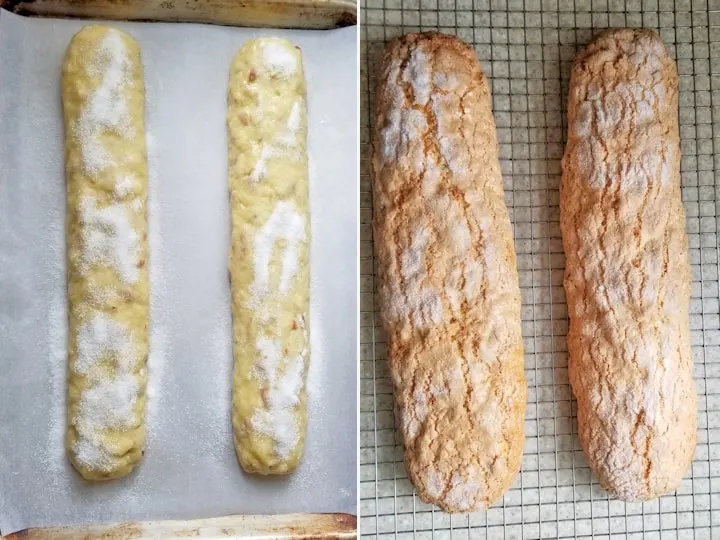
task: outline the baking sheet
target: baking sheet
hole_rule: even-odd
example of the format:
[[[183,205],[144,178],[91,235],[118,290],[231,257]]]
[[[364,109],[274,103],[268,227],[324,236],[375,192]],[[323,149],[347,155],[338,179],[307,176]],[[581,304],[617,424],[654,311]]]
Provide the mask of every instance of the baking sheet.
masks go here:
[[[28,19],[4,11],[0,16],[0,529],[4,534],[28,527],[110,521],[209,517],[222,515],[303,512],[356,512],[357,279],[357,47],[355,27],[328,31],[261,30],[184,24],[111,23],[133,35],[141,46],[145,73],[150,183],[149,206],[151,321],[146,455],[140,467],[127,479],[100,485],[85,485],[67,462],[64,451],[66,342],[65,247],[65,197],[59,67],[69,40],[87,21]],[[287,478],[255,478],[241,472],[232,447],[230,416],[231,339],[227,263],[229,231],[225,121],[227,79],[232,56],[247,39],[266,35],[287,37],[303,49],[308,91],[311,222],[311,360],[308,384],[309,424],[304,458],[298,472]]]

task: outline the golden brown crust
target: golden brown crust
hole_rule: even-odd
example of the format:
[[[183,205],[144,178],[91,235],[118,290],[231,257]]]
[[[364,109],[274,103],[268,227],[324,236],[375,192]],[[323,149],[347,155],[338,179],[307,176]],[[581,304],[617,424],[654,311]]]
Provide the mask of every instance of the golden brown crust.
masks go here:
[[[696,438],[696,396],[693,384],[688,312],[691,281],[679,175],[678,77],[675,65],[655,31],[624,29],[603,32],[576,57],[571,80],[568,110],[569,131],[561,187],[561,224],[566,260],[565,286],[571,323],[568,336],[570,382],[577,398],[580,441],[592,469],[597,473],[604,487],[623,500],[647,500],[676,489],[692,460]]]
[[[379,83],[372,163],[375,206],[374,224],[382,318],[388,337],[390,370],[392,374],[397,413],[405,444],[405,460],[408,473],[421,498],[451,512],[466,512],[492,504],[504,494],[520,468],[523,441],[523,426],[527,389],[524,377],[520,316],[520,296],[511,228],[505,203],[489,88],[471,47],[454,37],[432,33],[407,35],[388,44]]]

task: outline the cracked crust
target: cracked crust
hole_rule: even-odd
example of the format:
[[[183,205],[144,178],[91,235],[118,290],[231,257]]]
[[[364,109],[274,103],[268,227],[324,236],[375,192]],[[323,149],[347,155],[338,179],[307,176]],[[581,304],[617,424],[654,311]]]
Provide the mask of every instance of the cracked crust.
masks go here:
[[[561,226],[566,257],[565,285],[570,317],[568,340],[570,381],[577,400],[580,443],[593,469],[606,489],[623,500],[647,500],[677,489],[692,460],[696,441],[696,395],[693,382],[688,312],[691,282],[679,175],[678,77],[675,65],[655,31],[624,29],[603,32],[576,57],[572,73],[568,110],[568,142],[564,156],[561,190]]]
[[[505,203],[489,88],[471,47],[454,37],[431,33],[407,35],[387,45],[379,86],[372,161],[375,208],[374,225],[382,319],[388,336],[389,356],[397,414],[404,440],[406,469],[421,498],[449,512],[469,512],[496,502],[509,487],[520,467],[524,437],[523,427],[527,390],[524,373],[520,317],[520,295],[511,227]]]

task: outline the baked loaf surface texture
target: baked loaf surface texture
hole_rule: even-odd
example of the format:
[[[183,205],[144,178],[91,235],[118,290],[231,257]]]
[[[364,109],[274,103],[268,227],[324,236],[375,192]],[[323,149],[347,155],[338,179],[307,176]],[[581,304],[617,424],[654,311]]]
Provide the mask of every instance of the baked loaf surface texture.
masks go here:
[[[524,439],[523,427],[527,390],[524,374],[520,318],[520,295],[511,227],[505,202],[489,88],[472,48],[455,37],[430,33],[408,35],[391,42],[386,49],[378,89],[372,162],[374,201],[374,225],[382,321],[388,337],[389,366],[393,381],[397,415],[404,440],[406,469],[421,498],[450,512],[467,512],[492,504],[504,494],[519,470]]]
[[[688,312],[691,283],[679,173],[678,78],[675,64],[655,31],[624,29],[602,32],[576,57],[571,79],[568,109],[569,128],[560,194],[561,225],[566,261],[565,283],[570,319],[568,339],[570,383],[578,402],[579,439],[590,465],[606,489],[623,500],[647,500],[677,489],[691,462],[696,444],[696,395],[693,381]]]
[[[284,474],[296,469],[302,455],[307,421],[305,385],[309,358],[309,243],[310,239],[307,149],[306,88],[300,50],[284,39],[262,38],[250,41],[241,48],[232,63],[228,91],[229,186],[231,209],[231,242],[229,262],[234,342],[233,402],[232,415],[235,450],[244,471],[263,474]]]
[[[67,234],[69,321],[68,415],[66,441],[69,458],[81,475],[88,480],[105,480],[127,475],[142,458],[145,436],[144,416],[148,341],[148,286],[146,202],[147,196],[147,172],[144,124],[144,86],[140,50],[135,41],[125,33],[104,26],[87,26],[75,35],[68,46],[62,70],[62,99],[64,116],[67,195]]]

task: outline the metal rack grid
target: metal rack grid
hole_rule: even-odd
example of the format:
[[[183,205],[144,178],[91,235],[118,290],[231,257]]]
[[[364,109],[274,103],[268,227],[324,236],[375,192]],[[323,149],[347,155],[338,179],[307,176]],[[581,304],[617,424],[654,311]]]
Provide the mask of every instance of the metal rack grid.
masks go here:
[[[718,215],[720,200],[720,144],[720,0],[362,0],[361,7],[361,371],[360,530],[363,536],[437,538],[555,538],[720,539],[720,338],[718,264]],[[529,399],[525,424],[526,440],[521,473],[502,501],[487,511],[451,516],[417,499],[404,471],[401,436],[394,428],[391,385],[386,364],[385,337],[377,316],[371,223],[372,203],[368,154],[373,94],[385,42],[406,32],[432,30],[454,34],[473,44],[491,84],[507,204],[513,222],[523,303],[522,320]],[[691,469],[678,492],[647,503],[625,503],[609,498],[591,473],[578,443],[575,403],[568,383],[566,342],[567,310],[562,283],[564,264],[558,213],[560,162],[566,136],[565,115],[570,69],[575,54],[599,28],[643,26],[657,29],[677,61],[680,77],[680,127],[682,146],[682,190],[686,211],[693,279],[690,322],[695,363],[695,383],[699,394],[698,445]]]

